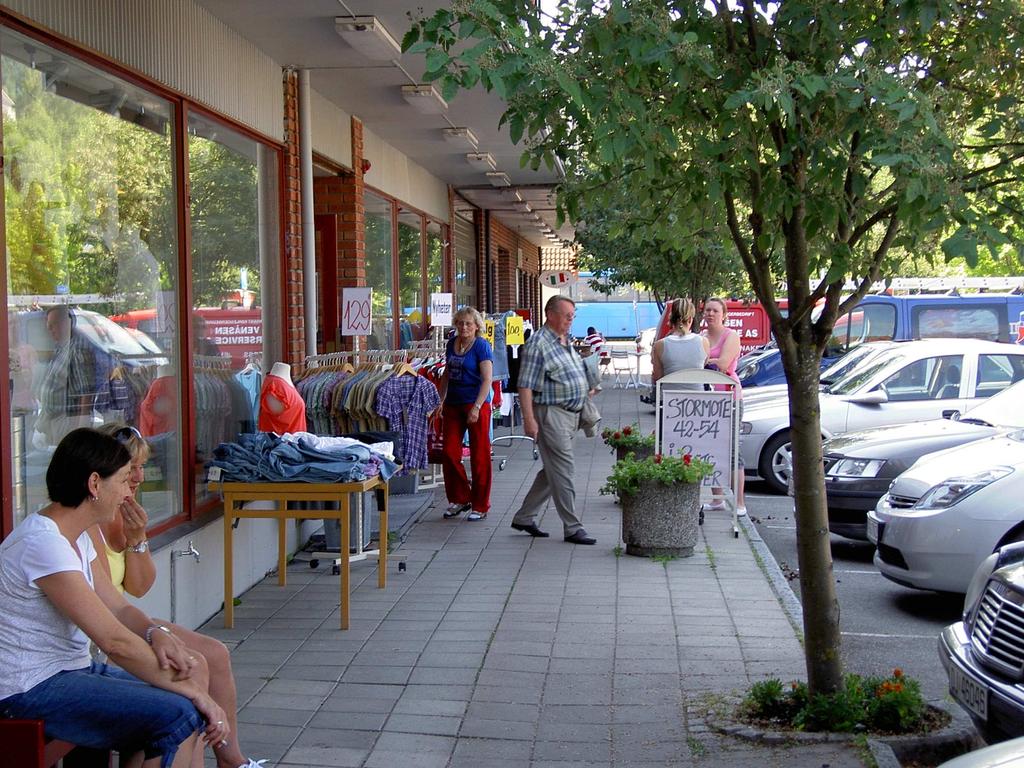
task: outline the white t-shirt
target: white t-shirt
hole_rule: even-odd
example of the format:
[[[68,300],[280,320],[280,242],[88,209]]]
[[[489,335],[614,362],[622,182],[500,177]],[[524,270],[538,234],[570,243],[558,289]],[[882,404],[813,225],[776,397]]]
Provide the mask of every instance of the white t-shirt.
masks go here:
[[[34,581],[57,572],[80,571],[92,587],[93,581],[90,563],[97,556],[88,533],[84,531],[77,540],[78,553],[60,532],[55,521],[35,513],[28,516],[0,545],[0,671],[0,700],[26,691],[60,671],[87,668],[91,662],[88,637],[80,628],[61,614]]]

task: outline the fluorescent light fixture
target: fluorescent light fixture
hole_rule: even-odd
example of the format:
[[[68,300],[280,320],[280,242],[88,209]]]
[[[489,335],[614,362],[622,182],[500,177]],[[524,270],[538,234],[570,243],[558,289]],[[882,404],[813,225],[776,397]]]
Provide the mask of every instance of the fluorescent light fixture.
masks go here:
[[[440,114],[449,106],[431,84],[418,84],[416,85],[405,85],[401,86],[402,95],[406,102],[423,114]]]
[[[443,129],[443,135],[445,142],[462,147],[468,145],[471,149],[476,150],[478,146],[478,139],[469,128],[463,127],[455,127],[453,128],[447,128]]]
[[[532,212],[532,209],[529,203],[525,201],[514,201],[512,204],[513,208],[521,213],[528,214]]]
[[[495,187],[507,187],[511,185],[511,178],[504,172],[493,171],[486,174],[486,175],[490,184]]]
[[[375,61],[389,61],[401,55],[401,46],[375,16],[361,16],[349,17],[339,16],[334,19],[336,33],[349,45],[368,59]]]
[[[476,170],[488,172],[496,169],[496,164],[494,158],[488,153],[484,152],[466,153],[466,160]]]

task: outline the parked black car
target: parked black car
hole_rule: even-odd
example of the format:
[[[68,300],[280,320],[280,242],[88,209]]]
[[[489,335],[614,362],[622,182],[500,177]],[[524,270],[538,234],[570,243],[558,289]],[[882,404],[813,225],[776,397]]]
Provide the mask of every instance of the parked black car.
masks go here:
[[[945,628],[939,637],[939,655],[949,677],[950,693],[967,712],[986,741],[991,742],[1024,735],[1024,542],[1003,546],[980,565],[966,593],[963,620]]]
[[[838,435],[823,445],[827,499],[830,531],[847,538],[866,540],[866,516],[886,492],[894,479],[924,455],[1007,432],[1024,427],[1024,382],[1019,382],[978,403],[963,414],[952,412],[946,418],[908,424],[881,427]],[[1007,377],[1024,373],[1007,369]]]

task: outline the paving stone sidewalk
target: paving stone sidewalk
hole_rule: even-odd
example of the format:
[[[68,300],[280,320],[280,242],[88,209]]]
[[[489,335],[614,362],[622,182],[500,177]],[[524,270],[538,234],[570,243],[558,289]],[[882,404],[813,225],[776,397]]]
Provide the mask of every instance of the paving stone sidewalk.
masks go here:
[[[350,631],[338,631],[337,576],[292,564],[287,588],[269,577],[242,596],[233,630],[223,630],[223,616],[214,616],[203,629],[231,645],[239,691],[239,731],[245,751],[276,766],[399,768],[558,768],[776,766],[845,768],[865,765],[855,747],[843,744],[779,746],[720,735],[709,728],[702,713],[708,703],[725,701],[759,678],[804,678],[803,656],[797,633],[773,591],[745,535],[733,539],[728,518],[708,515],[695,556],[662,563],[618,554],[619,510],[612,498],[598,493],[613,459],[599,439],[579,437],[576,472],[577,499],[586,529],[599,540],[593,547],[563,543],[558,515],[549,507],[540,523],[552,537],[536,540],[508,526],[538,467],[524,441],[494,449],[510,457],[504,472],[495,472],[491,514],[484,521],[442,520],[443,489],[401,545],[408,571],[390,570],[387,590],[377,590],[374,562],[354,563]],[[650,430],[654,419],[632,390],[605,389],[598,402],[608,426],[638,422]]]

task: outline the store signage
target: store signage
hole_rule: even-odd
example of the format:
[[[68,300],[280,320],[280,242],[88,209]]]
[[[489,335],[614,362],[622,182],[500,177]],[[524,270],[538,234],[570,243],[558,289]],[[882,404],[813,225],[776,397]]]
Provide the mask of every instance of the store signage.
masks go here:
[[[703,486],[730,487],[731,438],[733,431],[734,400],[732,391],[717,391],[707,392],[673,389],[666,386],[661,388],[660,417],[660,452],[665,455],[680,456],[687,454],[708,461],[714,465],[714,471],[704,479]]]
[[[372,288],[366,287],[344,287],[342,291],[341,314],[341,336],[358,336],[370,334],[371,326],[371,304]]]
[[[524,327],[523,318],[517,315],[506,317],[505,326],[506,344],[511,345],[520,345],[525,342],[524,335]]]
[[[432,327],[450,326],[452,324],[453,304],[453,293],[430,293],[430,323]]]
[[[487,319],[489,320],[485,320],[484,337],[491,345],[493,348],[495,333],[495,325],[494,321]]]

